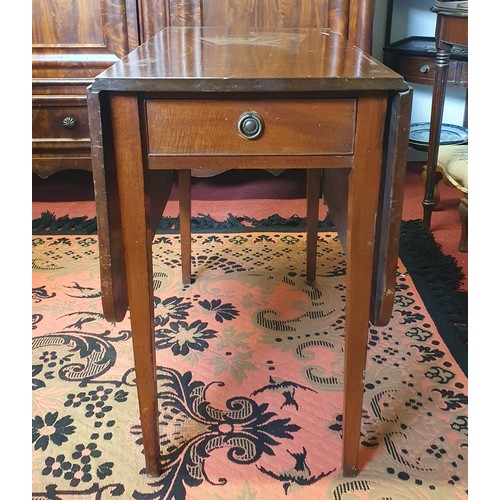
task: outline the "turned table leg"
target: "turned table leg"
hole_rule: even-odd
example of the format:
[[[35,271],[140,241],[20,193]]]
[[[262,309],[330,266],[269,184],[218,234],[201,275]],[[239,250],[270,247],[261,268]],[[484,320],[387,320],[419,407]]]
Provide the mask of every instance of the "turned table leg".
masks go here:
[[[435,193],[436,175],[436,171],[438,159],[442,120],[450,56],[452,45],[441,42],[437,48],[435,72],[435,77],[433,87],[430,124],[425,190],[424,198],[422,202],[423,208],[423,225],[429,229],[430,225],[432,212],[436,205]]]

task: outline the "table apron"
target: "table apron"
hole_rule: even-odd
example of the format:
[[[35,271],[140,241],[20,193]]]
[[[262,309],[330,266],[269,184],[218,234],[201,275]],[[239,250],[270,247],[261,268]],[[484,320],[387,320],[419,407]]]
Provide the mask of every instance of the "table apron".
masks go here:
[[[320,169],[327,168],[352,168],[353,164],[353,156],[314,155],[298,155],[288,156],[284,155],[250,156],[195,156],[191,155],[177,156],[157,156],[149,155],[146,160],[147,168],[151,170],[187,169],[194,170],[246,169],[293,169],[316,168]]]

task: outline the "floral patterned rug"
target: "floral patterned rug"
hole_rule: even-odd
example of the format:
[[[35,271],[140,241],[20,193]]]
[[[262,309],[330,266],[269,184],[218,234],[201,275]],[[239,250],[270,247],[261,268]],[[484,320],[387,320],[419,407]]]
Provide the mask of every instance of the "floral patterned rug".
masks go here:
[[[137,402],[129,321],[111,324],[101,316],[97,236],[91,235],[33,236],[32,490],[34,498],[67,499],[260,499],[461,499],[467,497],[467,379],[448,351],[404,267],[400,264],[395,307],[391,322],[384,328],[370,328],[361,441],[361,473],[355,478],[343,478],[341,469],[344,304],[345,298],[345,259],[335,233],[320,232],[317,281],[312,288],[305,283],[305,234],[268,232],[193,234],[193,271],[196,281],[188,287],[180,284],[179,236],[158,234],[153,244],[155,312],[161,444],[165,471],[158,479],[145,475]]]

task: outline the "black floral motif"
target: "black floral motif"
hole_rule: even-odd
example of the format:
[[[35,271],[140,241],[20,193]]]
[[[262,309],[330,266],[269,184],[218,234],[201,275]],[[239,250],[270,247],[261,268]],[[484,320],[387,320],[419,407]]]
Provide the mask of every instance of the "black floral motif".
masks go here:
[[[127,398],[129,393],[121,389],[115,393],[114,398],[116,402],[123,402],[127,401]]]
[[[209,235],[203,242],[204,244],[213,243],[218,243],[222,244],[223,242],[223,241],[219,236],[215,235]]]
[[[102,455],[101,451],[97,449],[97,444],[92,442],[87,445],[79,444],[75,446],[75,451],[72,455],[73,460],[80,460],[81,464],[86,464],[90,462],[92,458],[98,458]]]
[[[432,333],[419,327],[415,326],[405,332],[405,335],[417,341],[425,342],[427,340],[432,336]]]
[[[207,328],[208,323],[197,320],[190,324],[184,321],[174,322],[169,324],[170,329],[161,329],[156,331],[156,338],[157,336],[156,346],[158,349],[171,348],[173,355],[187,355],[190,350],[203,351],[208,347],[207,339],[214,338],[217,332]]]
[[[72,407],[76,408],[89,401],[91,399],[90,398],[87,394],[83,392],[79,392],[79,393],[75,395],[75,394],[71,393],[67,395],[67,399],[65,403],[64,402],[64,406],[68,407]]]
[[[56,296],[55,292],[49,295],[49,294],[46,289],[46,285],[38,287],[32,289],[32,297],[35,303],[39,303],[40,302],[44,299],[52,298]]]
[[[456,377],[454,373],[441,367],[437,366],[433,366],[428,369],[425,373],[426,377],[435,381],[441,384],[447,383]]]
[[[245,244],[248,240],[248,238],[246,238],[240,235],[237,235],[229,239],[230,242],[237,245],[241,245]]]
[[[56,246],[60,244],[63,245],[71,246],[71,241],[69,238],[65,237],[59,237],[61,238],[56,238],[48,245],[51,246]]]
[[[452,422],[451,427],[451,428],[455,430],[455,431],[462,432],[466,435],[468,434],[468,417],[466,416],[459,416]]]
[[[306,485],[310,485],[327,476],[334,472],[335,468],[329,471],[321,473],[317,475],[313,475],[306,462],[307,450],[303,447],[301,452],[291,452],[287,450],[288,454],[294,459],[294,464],[286,470],[276,473],[258,465],[258,469],[269,476],[282,482],[285,494],[286,495],[292,484],[297,484],[302,486]]]
[[[155,296],[154,298],[155,316],[155,326],[165,326],[170,320],[185,320],[188,316],[187,310],[193,307],[192,303],[188,301],[184,301],[184,298],[175,296],[167,298],[163,300]]]
[[[75,426],[71,425],[74,421],[72,417],[68,416],[64,416],[58,419],[59,413],[55,412],[53,413],[49,412],[43,418],[37,415],[32,421],[32,443],[35,443],[35,450],[38,449],[46,450],[50,440],[55,444],[59,446],[68,440],[67,436],[73,434],[77,430]]]
[[[41,388],[46,386],[45,382],[43,380],[36,378],[35,377],[41,373],[43,368],[43,365],[39,364],[37,365],[32,365],[32,389],[33,391]]]
[[[109,396],[113,391],[113,389],[109,388],[105,389],[104,386],[100,385],[95,389],[88,392],[88,395],[91,401],[107,401]]]
[[[104,418],[106,414],[112,410],[112,407],[108,405],[105,405],[105,401],[100,400],[93,404],[91,403],[86,405],[86,411],[85,415],[87,418],[94,417],[98,419]]]
[[[404,281],[398,281],[396,284],[396,290],[398,291],[402,291],[407,290],[410,288],[408,284],[403,282]],[[399,275],[400,276],[401,276],[400,272]]]
[[[433,389],[433,392],[436,392],[440,394],[442,398],[445,406],[440,408],[445,411],[450,411],[460,409],[468,404],[468,398],[465,394],[461,393],[456,393],[452,390],[442,389]]]
[[[434,349],[428,346],[422,345],[412,345],[410,346],[416,348],[419,352],[421,356],[421,360],[419,362],[423,363],[427,362],[436,361],[444,356],[444,352],[438,349]]]
[[[281,238],[281,241],[289,245],[293,245],[299,242],[300,240],[297,238],[291,235],[286,235]]]
[[[239,311],[237,311],[233,304],[229,303],[222,303],[222,300],[218,299],[212,299],[211,301],[205,300],[200,301],[199,304],[205,309],[211,311],[216,311],[215,318],[217,322],[221,323],[225,320],[232,320],[238,316],[239,316]]]
[[[91,468],[90,464],[81,465],[76,463],[72,465],[70,470],[66,471],[63,478],[70,481],[70,486],[74,487],[78,486],[82,482],[89,482],[92,480],[92,476],[90,473]]]
[[[415,313],[411,311],[405,310],[401,310],[397,311],[401,314],[403,320],[400,324],[409,324],[421,321],[425,318],[423,315],[419,313]]]
[[[84,238],[78,241],[78,245],[79,245],[85,248],[86,247],[92,246],[95,244],[95,240],[92,238]]]
[[[52,474],[52,476],[57,478],[62,476],[63,472],[69,470],[71,466],[70,462],[65,460],[65,457],[62,453],[55,458],[50,456],[45,459],[45,463],[46,467],[42,471],[42,475],[48,475]]]
[[[270,376],[269,379],[269,383],[262,387],[252,392],[251,397],[267,391],[278,392],[283,396],[284,400],[280,408],[281,409],[287,406],[293,407],[297,410],[299,410],[299,406],[295,398],[295,394],[296,390],[318,392],[308,387],[293,381],[280,379]]]
[[[271,243],[275,243],[275,239],[274,238],[266,234],[261,234],[254,239],[254,243],[263,242],[261,241],[266,241]],[[266,249],[268,248],[266,247],[265,247]]]
[[[57,359],[57,353],[54,351],[44,351],[40,357],[39,358],[43,363],[47,363],[49,367],[53,367],[56,366],[55,360]]]
[[[276,419],[276,413],[268,411],[268,403],[259,405],[251,399],[244,397],[234,397],[227,401],[225,410],[213,407],[206,399],[207,389],[214,384],[224,386],[222,382],[214,382],[206,385],[200,381],[193,381],[191,371],[182,374],[172,369],[165,368],[160,371],[159,378],[161,389],[159,396],[162,411],[161,430],[172,425],[173,418],[178,426],[189,425],[196,422],[199,430],[197,434],[178,443],[173,443],[165,433],[161,435],[162,445],[169,447],[169,455],[165,474],[153,485],[161,488],[155,493],[147,496],[135,491],[134,498],[153,498],[162,499],[185,498],[185,485],[192,487],[200,485],[204,478],[212,484],[223,485],[228,481],[223,477],[213,482],[206,474],[205,463],[213,449],[228,448],[227,457],[235,463],[244,464],[255,463],[263,454],[274,455],[273,447],[281,445],[279,439],[293,439],[292,433],[297,432],[301,427],[290,423],[290,419]],[[132,432],[141,434],[138,425]],[[138,438],[137,443],[142,445],[142,438]]]
[[[112,469],[114,465],[112,462],[104,462],[98,466],[97,471],[96,473],[99,479],[103,479],[107,477],[112,475]]]
[[[399,294],[395,296],[395,305],[399,306],[400,307],[407,307],[414,303],[416,301],[410,297],[403,295]]]

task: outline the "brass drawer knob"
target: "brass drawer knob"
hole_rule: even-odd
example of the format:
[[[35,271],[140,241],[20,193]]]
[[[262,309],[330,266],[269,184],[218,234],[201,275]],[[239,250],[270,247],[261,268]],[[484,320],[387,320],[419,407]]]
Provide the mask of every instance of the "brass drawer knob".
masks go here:
[[[73,117],[72,116],[68,116],[64,118],[62,122],[63,127],[67,129],[73,129],[75,128],[77,124],[77,120]]]
[[[430,67],[428,64],[425,64],[420,67],[420,72],[425,74],[429,72],[431,68]]]
[[[239,134],[246,139],[252,140],[259,138],[262,134],[264,130],[264,122],[262,118],[258,113],[254,112],[245,112],[239,117],[237,126]]]

